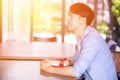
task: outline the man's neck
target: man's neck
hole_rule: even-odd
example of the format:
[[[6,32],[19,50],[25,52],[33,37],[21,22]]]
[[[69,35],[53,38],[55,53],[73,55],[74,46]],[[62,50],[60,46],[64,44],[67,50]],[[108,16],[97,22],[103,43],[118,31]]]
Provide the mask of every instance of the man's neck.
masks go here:
[[[78,28],[76,32],[75,30],[76,37],[77,36],[81,39],[83,35],[85,30],[87,27],[88,26],[82,26],[82,29],[80,26],[79,30]]]

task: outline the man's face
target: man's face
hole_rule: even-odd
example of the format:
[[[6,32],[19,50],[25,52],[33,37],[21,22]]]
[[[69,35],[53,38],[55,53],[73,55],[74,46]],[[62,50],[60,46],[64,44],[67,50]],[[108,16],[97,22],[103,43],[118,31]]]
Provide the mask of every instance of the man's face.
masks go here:
[[[75,31],[82,26],[82,20],[80,19],[82,19],[80,15],[74,14],[70,12],[68,14],[68,30],[72,31],[73,33]]]

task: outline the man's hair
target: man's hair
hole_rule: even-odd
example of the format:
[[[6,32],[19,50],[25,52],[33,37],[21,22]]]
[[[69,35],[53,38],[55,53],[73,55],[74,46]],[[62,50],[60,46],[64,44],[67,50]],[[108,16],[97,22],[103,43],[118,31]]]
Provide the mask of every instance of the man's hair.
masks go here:
[[[91,8],[86,5],[82,3],[74,3],[76,4],[72,4],[70,7],[70,12],[74,13],[75,14],[79,15],[83,17],[86,17],[87,21],[87,23],[85,24],[90,25],[93,20],[94,16],[94,13]]]

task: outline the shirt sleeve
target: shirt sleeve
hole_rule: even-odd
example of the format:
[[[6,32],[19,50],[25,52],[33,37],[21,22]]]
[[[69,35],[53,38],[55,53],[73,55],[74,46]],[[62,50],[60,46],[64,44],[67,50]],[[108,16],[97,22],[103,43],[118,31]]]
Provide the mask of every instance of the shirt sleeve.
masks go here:
[[[94,59],[98,52],[100,48],[100,44],[101,46],[100,42],[101,43],[98,36],[88,36],[86,39],[85,38],[83,42],[82,40],[81,47],[81,51],[77,54],[79,55],[76,55],[78,59],[76,60],[73,67],[73,71],[77,77],[81,77],[83,73],[86,73],[84,72],[88,69],[86,68],[89,68],[90,64],[94,61]]]

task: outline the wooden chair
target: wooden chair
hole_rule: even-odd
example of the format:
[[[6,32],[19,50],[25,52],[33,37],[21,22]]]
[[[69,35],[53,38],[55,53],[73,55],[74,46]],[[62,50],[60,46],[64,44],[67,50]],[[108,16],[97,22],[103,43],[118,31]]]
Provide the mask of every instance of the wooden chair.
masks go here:
[[[57,42],[57,38],[55,37],[46,37],[48,38],[40,37],[33,37],[33,41],[46,42]]]

